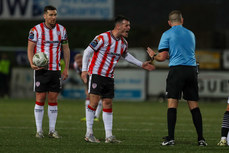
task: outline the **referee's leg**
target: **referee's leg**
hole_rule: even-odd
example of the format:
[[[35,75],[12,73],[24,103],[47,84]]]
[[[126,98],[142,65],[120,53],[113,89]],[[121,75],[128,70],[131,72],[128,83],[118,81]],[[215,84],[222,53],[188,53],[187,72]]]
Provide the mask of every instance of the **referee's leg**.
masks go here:
[[[203,135],[202,119],[202,116],[199,108],[198,103],[197,101],[187,101],[189,106],[190,112],[191,110],[193,122],[197,132],[198,136],[198,141],[203,140],[204,140]]]
[[[167,119],[168,133],[169,139],[174,140],[175,126],[176,124],[177,114],[178,100],[176,99],[169,98],[168,101]]]

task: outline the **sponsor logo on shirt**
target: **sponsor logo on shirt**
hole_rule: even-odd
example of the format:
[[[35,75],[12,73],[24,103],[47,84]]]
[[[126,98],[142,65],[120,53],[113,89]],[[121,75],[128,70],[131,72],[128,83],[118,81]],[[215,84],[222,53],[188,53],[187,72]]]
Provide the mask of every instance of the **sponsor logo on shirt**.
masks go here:
[[[51,43],[49,44],[54,43],[59,43],[61,41],[45,41],[45,43]]]
[[[116,53],[112,52],[108,53],[115,56],[121,56],[121,54]]]

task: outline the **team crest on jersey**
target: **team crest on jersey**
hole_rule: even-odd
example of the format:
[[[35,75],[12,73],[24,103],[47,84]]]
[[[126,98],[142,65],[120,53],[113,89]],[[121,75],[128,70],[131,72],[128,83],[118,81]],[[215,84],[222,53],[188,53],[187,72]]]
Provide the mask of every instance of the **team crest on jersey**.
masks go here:
[[[59,31],[58,30],[57,35],[60,35],[62,33]]]
[[[92,87],[94,90],[97,86],[97,84],[95,83],[94,84],[93,82]]]
[[[97,38],[93,40],[90,44],[91,46],[95,48],[98,44],[98,43],[101,39],[102,38],[98,37]]]
[[[125,46],[126,45],[122,43],[121,46],[121,48],[124,48]]]
[[[36,87],[39,87],[40,86],[40,82],[38,80],[36,83]]]

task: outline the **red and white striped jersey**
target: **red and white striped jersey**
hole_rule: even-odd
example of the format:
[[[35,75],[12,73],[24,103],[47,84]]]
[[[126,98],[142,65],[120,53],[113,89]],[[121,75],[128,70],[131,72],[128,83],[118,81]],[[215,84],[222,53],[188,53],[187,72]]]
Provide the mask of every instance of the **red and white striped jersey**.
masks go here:
[[[89,45],[94,51],[91,61],[89,65],[89,69],[88,70],[90,74],[97,74],[102,76],[114,78],[114,68],[115,66],[118,62],[122,55],[126,53],[127,52],[128,44],[126,40],[122,37],[120,39],[116,39],[112,34],[111,31],[109,31],[96,36],[95,38]]]
[[[37,25],[31,29],[29,35],[28,40],[36,43],[36,45],[34,49],[34,53],[39,52],[43,52],[47,55],[49,59],[48,70],[52,70],[56,71],[57,70],[61,70],[60,64],[61,46],[62,41],[67,40],[67,33],[65,27],[59,24],[56,24],[56,25],[52,30],[45,26],[45,23],[42,23]]]

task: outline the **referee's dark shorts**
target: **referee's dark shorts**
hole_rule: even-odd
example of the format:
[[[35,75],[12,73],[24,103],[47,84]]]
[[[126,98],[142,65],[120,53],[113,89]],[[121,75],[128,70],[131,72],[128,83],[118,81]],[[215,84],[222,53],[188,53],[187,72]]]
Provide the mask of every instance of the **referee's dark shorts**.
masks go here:
[[[199,100],[198,87],[198,75],[196,66],[184,66],[181,65],[177,66],[171,66],[166,80],[166,94],[167,98],[178,99],[178,100],[181,99],[181,95],[183,94],[183,99],[190,101],[197,101]]]

